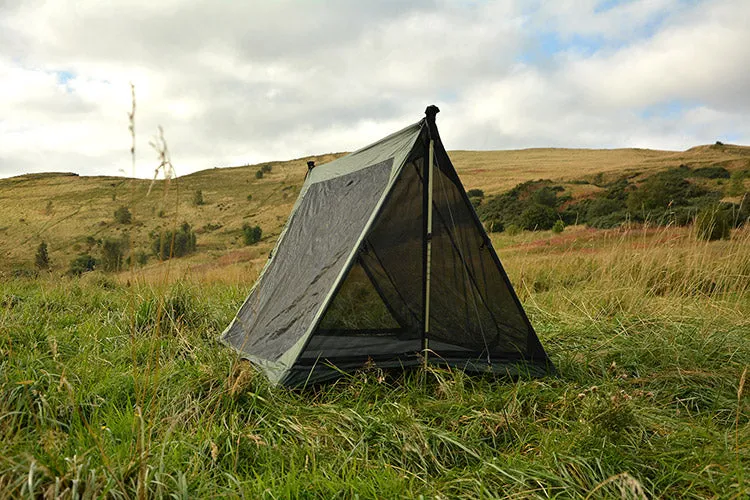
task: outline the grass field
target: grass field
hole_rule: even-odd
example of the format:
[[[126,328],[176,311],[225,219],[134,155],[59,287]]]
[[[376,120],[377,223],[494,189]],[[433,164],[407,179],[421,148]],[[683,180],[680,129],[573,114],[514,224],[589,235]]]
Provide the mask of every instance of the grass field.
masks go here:
[[[750,390],[750,229],[735,230],[730,241],[698,242],[688,228],[642,228],[603,231],[570,226],[562,233],[492,234],[493,242],[558,373],[548,378],[512,380],[466,376],[462,372],[428,369],[389,375],[370,367],[334,384],[303,392],[269,387],[263,378],[215,340],[243,301],[295,199],[304,168],[303,160],[276,165],[268,177],[253,179],[255,167],[209,170],[179,180],[184,201],[193,189],[202,189],[208,206],[193,207],[169,197],[144,197],[149,182],[60,176],[6,179],[0,182],[0,225],[5,261],[27,259],[41,236],[57,235],[51,248],[57,267],[35,279],[6,277],[0,281],[0,498],[197,498],[746,498],[750,493]],[[97,271],[75,278],[61,276],[65,260],[91,231],[117,232],[110,213],[124,200],[134,208],[133,238],[188,218],[195,228],[212,221],[223,228],[200,233],[197,255],[109,275]],[[474,152],[454,153],[466,185],[491,192],[540,176],[562,179],[631,169],[657,169],[718,152],[707,146],[683,153],[628,151],[611,155],[597,153],[577,170],[567,164],[554,176],[556,149],[512,172]],[[265,226],[262,244],[248,248],[235,241],[243,219]],[[707,162],[745,162],[725,155]]]
[[[495,241],[541,338],[560,372],[556,377],[515,381],[468,377],[459,372],[420,370],[394,378],[369,369],[316,391],[298,392],[268,387],[264,380],[215,341],[250,287],[216,277],[151,285],[134,273],[129,284],[97,272],[78,278],[7,279],[0,286],[0,495],[11,497],[197,497],[289,498],[380,497],[642,498],[646,496],[698,498],[743,498],[750,492],[750,407],[744,387],[750,354],[750,233],[735,234],[732,242],[696,243],[684,229],[596,232],[574,228],[571,234],[524,233]]]

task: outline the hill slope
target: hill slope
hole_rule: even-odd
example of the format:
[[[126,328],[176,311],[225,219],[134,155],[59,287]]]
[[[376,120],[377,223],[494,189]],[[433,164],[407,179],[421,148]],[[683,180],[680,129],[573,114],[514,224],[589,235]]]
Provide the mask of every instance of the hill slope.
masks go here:
[[[94,241],[129,233],[134,251],[148,251],[150,235],[188,221],[199,234],[197,254],[175,265],[219,269],[229,264],[241,263],[251,272],[255,272],[263,263],[295,201],[304,178],[306,161],[312,159],[320,166],[343,154],[339,153],[266,164],[272,169],[259,180],[255,174],[261,165],[204,170],[167,182],[104,176],[84,177],[63,173],[31,174],[0,180],[0,272],[31,263],[36,246],[42,241],[48,242],[53,269],[59,271],[66,269],[69,261],[81,252],[95,252]],[[535,149],[500,151],[452,151],[450,155],[467,189],[480,188],[487,194],[499,193],[527,180],[547,178],[563,185],[574,197],[584,195],[594,187],[570,182],[593,178],[597,173],[605,176],[646,173],[686,164],[695,167],[718,165],[730,170],[750,167],[750,147],[727,145],[697,146],[683,152],[636,149],[595,150],[579,149]],[[243,223],[262,226],[264,237],[259,246],[243,247],[241,228]],[[113,217],[114,210],[122,206],[128,207],[133,215],[133,224],[118,224]],[[193,193],[202,190],[205,205],[193,206]]]

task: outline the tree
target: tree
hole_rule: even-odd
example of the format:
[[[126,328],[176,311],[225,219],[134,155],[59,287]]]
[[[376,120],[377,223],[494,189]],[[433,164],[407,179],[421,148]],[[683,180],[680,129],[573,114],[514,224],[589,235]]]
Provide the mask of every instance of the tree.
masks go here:
[[[43,270],[49,269],[50,265],[48,251],[48,247],[46,242],[42,241],[37,248],[35,259],[35,265],[38,269]]]
[[[121,224],[130,224],[132,221],[132,215],[128,208],[124,206],[120,206],[114,213],[114,217],[116,221]]]
[[[263,170],[260,169],[256,171],[255,175],[256,179],[262,179],[264,175],[264,174]]]

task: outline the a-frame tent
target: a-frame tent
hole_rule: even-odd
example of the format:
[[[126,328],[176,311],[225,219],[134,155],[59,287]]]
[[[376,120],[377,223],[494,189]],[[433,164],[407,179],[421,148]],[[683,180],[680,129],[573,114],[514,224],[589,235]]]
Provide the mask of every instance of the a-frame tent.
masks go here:
[[[429,106],[424,119],[362,149],[309,171],[293,210],[263,271],[235,318],[221,338],[262,369],[273,383],[295,386],[324,381],[372,362],[383,368],[414,366],[424,362],[439,363],[479,372],[544,374],[553,369],[471,204],[442,143],[435,124],[436,106]]]

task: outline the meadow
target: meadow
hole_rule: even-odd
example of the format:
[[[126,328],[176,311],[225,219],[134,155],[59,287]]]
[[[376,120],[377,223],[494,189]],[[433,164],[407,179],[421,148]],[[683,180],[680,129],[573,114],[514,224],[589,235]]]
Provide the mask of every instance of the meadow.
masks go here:
[[[78,277],[65,276],[63,264],[34,278],[7,274],[0,282],[0,498],[196,498],[745,498],[750,491],[750,401],[746,384],[750,362],[750,228],[735,229],[730,240],[699,242],[690,228],[641,226],[608,230],[569,227],[559,234],[548,231],[492,234],[493,242],[542,342],[559,371],[552,377],[511,380],[434,368],[387,374],[371,366],[329,385],[302,391],[271,387],[254,369],[216,341],[248,292],[294,199],[301,175],[290,162],[263,179],[219,190],[222,168],[195,175],[212,205],[199,208],[145,197],[145,181],[111,196],[112,180],[52,177],[3,181],[0,202],[27,196],[26,214],[4,214],[5,260],[22,258],[37,236],[16,223],[61,228],[71,223],[52,246],[51,259],[63,262],[93,229],[112,230],[111,210],[127,196],[139,226],[131,228],[134,235],[192,215],[195,228],[214,220],[226,229],[199,234],[197,255],[110,274],[95,270]],[[46,194],[33,185],[26,191],[6,187],[12,182],[69,183],[103,190],[99,196],[80,197],[90,206],[65,219],[78,200],[62,187],[52,204],[58,215],[42,213]],[[259,245],[247,248],[233,242],[242,219],[262,222],[266,236]],[[481,187],[485,168],[463,164],[467,187]],[[505,173],[500,162],[492,193],[513,185],[519,172]],[[148,203],[179,207],[179,213],[155,218]],[[188,175],[180,184],[185,194],[194,188]],[[530,170],[522,181],[542,175]]]
[[[1,284],[0,347],[0,489],[6,497],[238,497],[249,498],[486,497],[589,498],[626,497],[740,498],[748,494],[746,472],[750,466],[750,409],[744,388],[750,356],[750,233],[738,234],[730,241],[699,243],[685,230],[670,229],[598,232],[573,228],[581,234],[524,233],[495,242],[539,334],[560,373],[543,379],[505,380],[428,368],[394,376],[371,367],[329,386],[303,392],[269,387],[262,377],[215,340],[247,293],[248,285],[219,279],[169,280],[154,285],[133,274],[129,283],[94,271],[81,278],[8,279]]]

